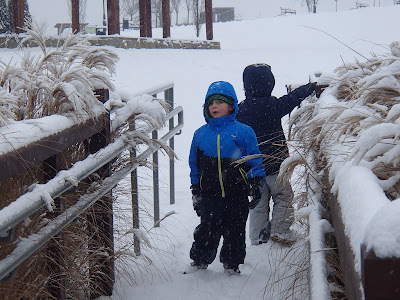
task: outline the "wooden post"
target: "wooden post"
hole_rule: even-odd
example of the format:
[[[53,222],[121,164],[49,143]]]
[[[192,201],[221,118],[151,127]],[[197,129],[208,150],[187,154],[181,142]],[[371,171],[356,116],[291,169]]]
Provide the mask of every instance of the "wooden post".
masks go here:
[[[13,27],[13,31],[16,33],[20,33],[24,32],[23,27],[24,29],[24,0],[12,0],[12,9]]]
[[[139,14],[140,32],[140,37],[146,37],[146,20],[145,7],[146,9],[145,2],[147,0],[139,0]]]
[[[162,12],[163,34],[163,38],[167,38],[170,37],[170,28],[171,24],[170,15],[170,4],[169,0],[162,0]]]
[[[380,258],[376,256],[373,250],[367,251],[365,246],[362,246],[361,251],[362,280],[364,289],[365,299],[372,300],[391,300],[400,299],[400,258]]]
[[[109,35],[116,34],[120,34],[120,30],[119,11],[119,0],[108,0],[107,3],[107,9],[108,29],[108,33]]]
[[[139,0],[139,10],[140,30],[140,37],[152,37],[151,13],[151,0]]]
[[[152,37],[152,26],[151,9],[151,0],[146,0],[145,5],[146,24],[146,36],[148,37]]]
[[[205,0],[205,9],[206,27],[206,39],[208,40],[212,40],[213,38],[213,17],[212,0]]]
[[[79,0],[71,0],[72,19],[72,33],[75,34],[79,33],[80,29],[79,10],[80,12],[79,4]]]
[[[331,193],[329,196],[328,201],[330,212],[332,219],[332,224],[335,229],[335,235],[337,243],[341,266],[344,282],[345,287],[346,299],[351,300],[358,300],[362,299],[362,293],[360,289],[361,278],[355,269],[354,263],[355,257],[348,237],[345,233],[345,226],[342,219],[342,215],[341,208],[338,202],[336,195]]]

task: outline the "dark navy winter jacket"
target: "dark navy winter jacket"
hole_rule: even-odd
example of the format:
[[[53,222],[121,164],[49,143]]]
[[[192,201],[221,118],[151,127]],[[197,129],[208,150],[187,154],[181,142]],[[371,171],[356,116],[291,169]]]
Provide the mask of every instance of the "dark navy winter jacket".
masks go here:
[[[264,178],[265,174],[263,170],[262,157],[252,159],[238,166],[233,162],[245,156],[249,155],[260,154],[255,133],[250,127],[235,120],[236,115],[238,108],[238,101],[233,86],[227,82],[219,81],[211,84],[206,95],[206,99],[213,94],[221,94],[227,96],[233,100],[234,112],[227,116],[216,118],[208,117],[206,113],[207,106],[205,104],[203,112],[207,124],[204,125],[195,131],[191,146],[189,158],[189,164],[191,169],[190,176],[192,186],[198,186],[203,194],[210,194],[219,195],[223,197],[241,194],[247,194],[246,174],[248,178]]]
[[[265,166],[265,171],[268,176],[278,172],[282,161],[288,157],[288,150],[285,137],[281,123],[281,118],[288,114],[315,90],[315,84],[308,84],[301,86],[288,94],[279,98],[270,95],[276,82],[269,66],[265,64],[256,64],[246,67],[243,73],[243,80],[246,99],[239,104],[239,110],[236,119],[239,121],[252,127],[256,134],[259,144],[260,151],[267,156],[263,162]]]

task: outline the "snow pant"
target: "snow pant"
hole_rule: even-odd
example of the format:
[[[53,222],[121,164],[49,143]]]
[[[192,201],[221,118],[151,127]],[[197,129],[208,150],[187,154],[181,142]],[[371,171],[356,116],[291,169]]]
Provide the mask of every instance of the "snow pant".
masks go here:
[[[223,237],[223,242],[220,254],[220,260],[222,264],[236,265],[243,264],[246,253],[246,246],[245,242],[246,234],[246,223],[248,215],[248,199],[246,194],[231,197],[211,196],[207,195],[203,197],[201,204],[201,222],[196,228],[194,232],[194,241],[190,253],[190,258],[197,263],[202,264],[211,264],[215,259],[221,236]]]
[[[269,229],[272,234],[277,233],[286,233],[293,223],[293,216],[294,210],[292,205],[293,195],[292,189],[289,182],[285,182],[277,181],[278,174],[266,176],[266,181],[262,188],[262,193],[260,202],[252,209],[250,211],[249,235],[252,244],[258,244],[259,241],[265,241],[263,235],[266,235],[266,230],[268,233],[266,239],[269,239]],[[269,206],[270,198],[272,195],[273,203],[272,219],[270,223],[269,216],[270,211]]]

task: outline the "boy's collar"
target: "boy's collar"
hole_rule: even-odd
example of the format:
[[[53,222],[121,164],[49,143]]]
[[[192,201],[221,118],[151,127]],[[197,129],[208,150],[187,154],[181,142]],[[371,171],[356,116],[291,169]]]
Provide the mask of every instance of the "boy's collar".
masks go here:
[[[235,122],[235,115],[237,114],[229,114],[229,115],[217,118],[207,118],[206,120],[208,124],[212,126],[217,125],[221,125],[233,122],[234,120]]]

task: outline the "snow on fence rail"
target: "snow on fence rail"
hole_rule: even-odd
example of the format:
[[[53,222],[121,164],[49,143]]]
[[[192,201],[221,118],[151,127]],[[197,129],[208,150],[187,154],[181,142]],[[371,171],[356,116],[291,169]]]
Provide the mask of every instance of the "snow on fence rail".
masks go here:
[[[4,241],[9,240],[14,227],[32,214],[45,206],[52,210],[54,205],[53,200],[66,192],[74,189],[78,183],[101,168],[107,175],[96,184],[96,191],[91,191],[80,197],[75,204],[50,221],[36,233],[32,234],[18,242],[16,248],[6,257],[0,261],[0,281],[11,280],[15,269],[22,263],[87,209],[93,205],[100,199],[112,208],[110,197],[103,197],[116,186],[116,184],[130,173],[135,171],[141,162],[154,153],[168,141],[173,149],[173,137],[183,129],[183,111],[181,107],[173,109],[173,83],[168,84],[145,92],[154,96],[163,91],[165,100],[170,106],[169,113],[163,117],[155,113],[151,116],[146,116],[148,126],[143,126],[135,132],[128,131],[120,136],[110,143],[110,128],[119,123],[130,122],[130,129],[136,129],[131,121],[133,114],[140,113],[139,97],[134,97],[120,108],[115,109],[111,113],[116,115],[112,123],[102,115],[95,120],[90,120],[78,126],[74,125],[50,137],[45,137],[39,141],[35,141],[35,145],[30,145],[14,150],[15,161],[9,166],[19,166],[15,168],[9,167],[8,178],[22,169],[24,163],[26,168],[31,164],[37,164],[79,141],[79,139],[92,141],[88,145],[88,150],[91,154],[84,159],[74,164],[70,169],[59,172],[45,184],[37,184],[31,187],[31,190],[0,210],[0,234]],[[169,131],[154,144],[150,144],[148,149],[139,154],[132,163],[110,175],[110,162],[127,150],[135,148],[136,144],[135,139],[138,135],[144,139],[153,129],[153,133],[167,121],[169,121]],[[102,271],[109,280],[103,280],[100,294],[111,295],[113,287],[114,270],[113,265],[112,216],[102,226],[109,231],[105,236],[110,237],[108,256],[110,261]],[[169,163],[172,170],[170,177],[173,186],[173,157]],[[60,283],[56,296],[65,292]],[[48,147],[55,141],[61,142],[62,146]],[[104,101],[108,99],[108,92],[106,89],[102,95]],[[7,157],[8,153],[4,153],[0,158],[0,164]],[[135,252],[140,252],[137,239],[135,241]],[[174,126],[174,116],[178,116],[178,124]],[[37,160],[30,152],[39,153]],[[171,190],[171,201],[174,200],[174,190]],[[138,226],[138,218],[133,222]],[[154,99],[149,96],[146,100]],[[25,147],[31,151],[24,151]],[[8,238],[4,237],[8,231]],[[155,216],[155,221],[160,217]],[[18,159],[22,161],[18,165]],[[137,195],[136,191],[131,195]]]

